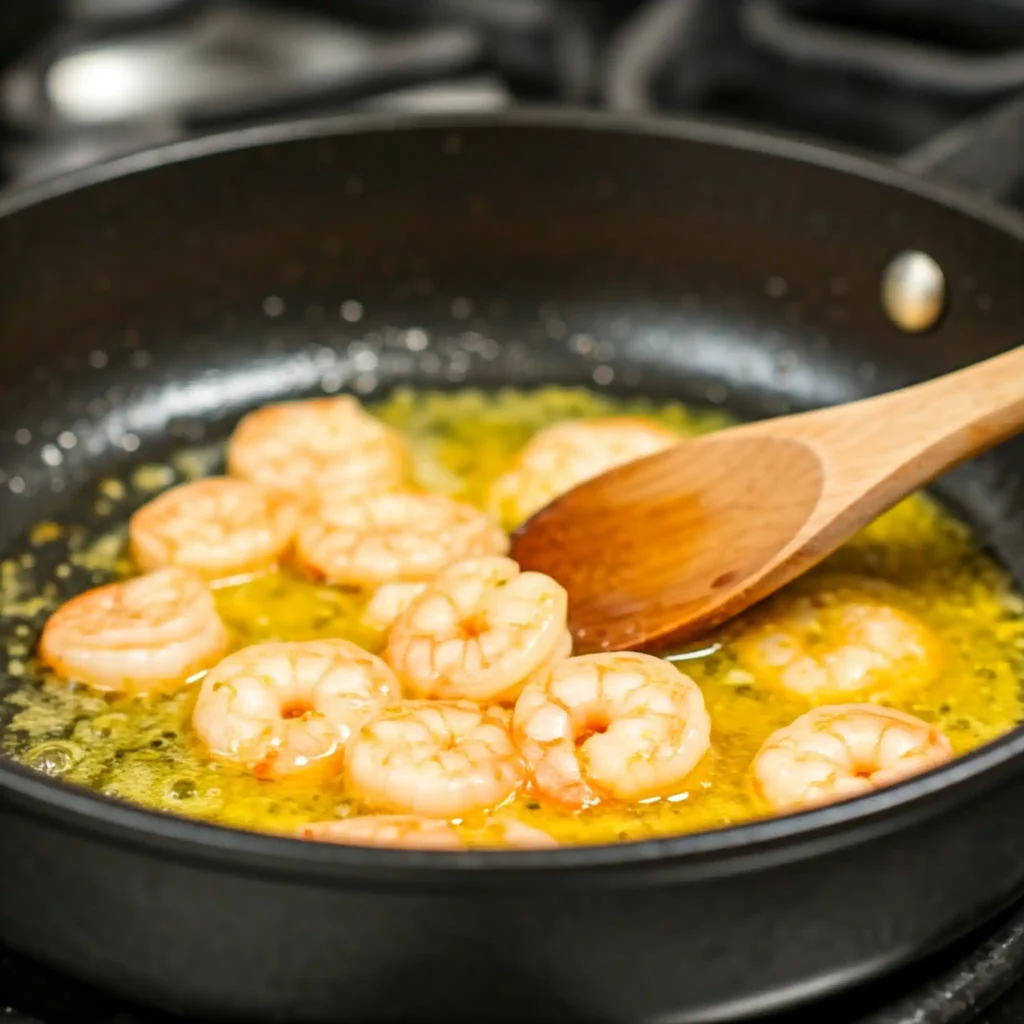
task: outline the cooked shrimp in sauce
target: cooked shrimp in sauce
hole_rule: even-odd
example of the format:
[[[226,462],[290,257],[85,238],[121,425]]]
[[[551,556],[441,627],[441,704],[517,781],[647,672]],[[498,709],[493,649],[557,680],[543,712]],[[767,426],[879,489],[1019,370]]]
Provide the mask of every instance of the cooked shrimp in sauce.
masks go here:
[[[46,623],[39,645],[40,659],[62,677],[98,690],[140,694],[171,691],[178,688],[219,660],[228,648],[228,634],[216,611],[211,591],[199,576],[184,568],[166,568],[120,583],[109,584],[82,593],[59,608]]]
[[[301,838],[339,844],[427,850],[462,850],[477,847],[500,847],[526,849],[552,849],[559,845],[550,835],[514,819],[490,818],[485,824],[475,828],[460,829],[446,820],[410,814],[373,814],[332,821],[315,822],[301,827],[296,834]]]
[[[402,485],[408,470],[408,446],[398,434],[365,411],[357,400],[349,396],[271,404],[242,417],[230,440],[227,454],[229,473],[302,501],[320,489],[360,491]]]
[[[294,643],[273,643],[250,646],[224,659],[203,681],[191,719],[197,735],[215,757],[239,763],[263,778],[280,777],[313,768],[338,769],[349,737],[376,708],[398,697],[398,684],[386,663],[344,639]]]
[[[515,700],[528,678],[545,670],[570,653],[571,641],[566,626],[567,594],[552,578],[536,572],[521,572],[514,561],[499,556],[458,561],[437,575],[393,625],[384,656],[412,694],[423,698],[464,699],[486,702]]]
[[[260,487],[246,481],[227,478],[211,478],[173,487],[139,509],[129,521],[129,534],[132,557],[143,572],[172,564],[194,570],[205,578],[212,580],[248,575],[272,568],[292,545],[298,510],[290,500],[277,500]]]
[[[409,701],[386,708],[369,719],[350,742],[347,757],[348,783],[363,802],[379,810],[455,819],[473,812],[495,807],[513,794],[523,779],[523,764],[509,733],[509,713],[497,708],[483,708],[471,702]]]
[[[483,824],[476,827],[464,826],[461,832],[470,846],[477,848],[511,848],[529,850],[555,849],[561,845],[548,833],[516,819],[502,817],[498,815],[490,815]]]
[[[302,518],[297,529],[296,561],[311,577],[331,583],[356,587],[371,587],[393,582],[426,581],[455,560],[479,555],[504,554],[508,547],[508,537],[489,516],[475,508],[442,495],[396,492],[322,504]]]
[[[504,525],[513,528],[559,496],[581,483],[619,466],[666,449],[680,442],[680,436],[657,422],[636,418],[617,417],[587,421],[573,421],[557,424],[539,432],[520,452],[513,466],[493,484],[490,494],[490,507]]]
[[[411,814],[382,814],[361,816],[345,819],[317,822],[302,826],[296,833],[300,838],[330,843],[390,848],[402,848],[428,850],[459,850],[467,848],[456,829],[447,821]]]
[[[363,621],[372,628],[384,632],[391,629],[396,621],[426,589],[427,583],[421,581],[408,583],[387,583],[378,588],[369,602],[363,615]]]
[[[741,664],[763,684],[774,685],[794,695],[816,700],[858,696],[866,698],[929,683],[938,671],[940,658],[937,640],[923,623],[897,608],[870,601],[831,600],[828,596],[803,596],[782,603],[782,614],[769,610],[766,619],[739,638],[736,650]]]
[[[778,810],[808,808],[863,794],[941,765],[953,755],[949,739],[937,728],[907,713],[869,703],[817,707],[769,736],[753,761],[752,772],[756,789],[769,807]]]
[[[710,722],[699,687],[670,664],[647,655],[627,652],[579,656],[557,663],[547,677],[530,683],[523,691],[514,708],[514,738],[527,763],[537,793],[564,806],[580,808],[608,799],[631,801],[674,793],[700,762],[710,747]]]
[[[1024,598],[960,523],[924,494],[901,503],[784,591],[701,639],[657,658],[629,651],[572,657],[571,600],[557,581],[512,562],[507,531],[574,484],[727,423],[721,413],[568,389],[414,392],[399,387],[370,409],[349,396],[268,405],[241,418],[227,446],[228,476],[214,476],[223,450],[205,439],[164,453],[147,449],[141,462],[68,498],[88,518],[39,522],[0,566],[6,670],[0,679],[0,755],[122,800],[223,825],[332,844],[419,850],[542,850],[583,843],[614,843],[713,829],[857,796],[940,764],[1003,735],[1024,717]]]

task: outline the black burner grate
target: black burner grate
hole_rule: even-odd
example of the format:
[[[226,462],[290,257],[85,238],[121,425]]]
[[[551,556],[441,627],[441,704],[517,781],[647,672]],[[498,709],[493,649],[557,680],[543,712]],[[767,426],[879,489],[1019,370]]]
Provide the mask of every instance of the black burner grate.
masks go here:
[[[619,110],[659,110],[733,119],[887,154],[898,154],[1024,87],[1024,4],[990,0],[814,0],[652,0],[636,12],[617,34],[603,76],[606,101]]]

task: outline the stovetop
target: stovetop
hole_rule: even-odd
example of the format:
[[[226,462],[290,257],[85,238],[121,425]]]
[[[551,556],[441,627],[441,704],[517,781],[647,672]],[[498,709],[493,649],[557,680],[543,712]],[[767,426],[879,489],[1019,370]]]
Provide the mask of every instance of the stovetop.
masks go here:
[[[166,141],[258,121],[350,109],[417,110],[498,110],[521,103],[595,106],[635,115],[651,112],[725,119],[893,159],[1015,95],[1024,96],[1024,0],[295,0],[37,0],[0,5],[0,185],[22,183]],[[944,953],[880,982],[771,1021],[775,1024],[1024,1024],[1024,902]],[[0,947],[0,1012],[17,1024],[61,1024],[86,1020],[101,1024],[161,1024],[171,1018],[94,989]],[[1004,199],[1024,208],[1024,159],[1019,174],[1010,173]]]

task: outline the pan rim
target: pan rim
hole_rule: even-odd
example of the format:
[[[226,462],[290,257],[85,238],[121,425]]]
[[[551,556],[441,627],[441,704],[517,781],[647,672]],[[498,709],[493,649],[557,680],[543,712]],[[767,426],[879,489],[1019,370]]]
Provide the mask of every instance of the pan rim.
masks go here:
[[[378,877],[392,884],[504,877],[557,878],[562,886],[573,871],[663,865],[681,876],[706,877],[744,872],[772,861],[800,859],[826,848],[844,847],[950,809],[1009,776],[1024,753],[1024,724],[993,741],[928,773],[844,803],[707,831],[607,845],[566,847],[554,850],[441,852],[350,847],[237,830],[131,804],[43,775],[0,755],[0,796],[8,796],[14,809],[115,842],[145,847],[159,855],[213,863],[226,870],[288,875],[305,881]],[[162,145],[0,194],[0,219],[81,189],[197,158],[314,139],[405,130],[459,131],[529,128],[684,141],[773,157],[859,178],[923,198],[1024,242],[1024,216],[985,199],[965,194],[864,157],[796,139],[729,125],[651,115],[638,116],[586,110],[520,108],[499,113],[405,115],[345,114],[255,126]]]
[[[901,170],[898,166],[847,149],[829,147],[798,136],[771,133],[723,122],[648,114],[638,115],[580,108],[522,107],[500,112],[430,113],[417,114],[351,113],[272,122],[165,143],[45,179],[0,190],[0,219],[42,202],[90,186],[201,158],[289,143],[342,136],[378,134],[398,130],[427,130],[453,132],[476,129],[531,128],[586,131],[605,136],[618,135],[684,141],[761,154],[855,176],[915,195],[966,215],[1024,241],[1024,213],[984,197]]]

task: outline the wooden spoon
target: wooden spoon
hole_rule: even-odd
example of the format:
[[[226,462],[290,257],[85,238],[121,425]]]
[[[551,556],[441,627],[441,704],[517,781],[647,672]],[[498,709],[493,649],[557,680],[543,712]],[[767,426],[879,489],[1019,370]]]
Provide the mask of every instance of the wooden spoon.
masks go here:
[[[545,572],[567,587],[570,625],[579,651],[659,648],[691,639],[737,614],[815,565],[875,517],[933,478],[1024,429],[1024,351],[1024,346],[932,381],[854,403],[722,430],[610,471],[567,492],[531,518],[513,537],[512,556],[523,568]]]

